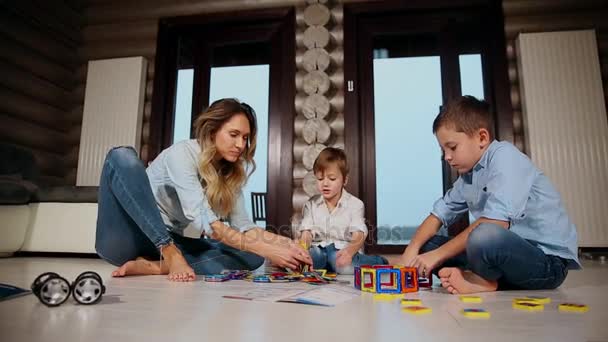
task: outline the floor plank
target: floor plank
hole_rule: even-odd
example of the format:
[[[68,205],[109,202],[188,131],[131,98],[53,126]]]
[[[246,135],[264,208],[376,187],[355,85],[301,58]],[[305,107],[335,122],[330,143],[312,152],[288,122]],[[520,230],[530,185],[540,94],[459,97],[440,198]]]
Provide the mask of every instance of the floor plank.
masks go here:
[[[408,295],[422,299],[424,305],[432,307],[433,313],[422,316],[415,316],[402,312],[398,301],[377,301],[367,292],[350,301],[331,308],[292,304],[254,302],[224,299],[222,295],[235,293],[256,285],[248,282],[206,283],[200,280],[190,283],[171,283],[161,276],[111,278],[110,273],[115,267],[97,259],[45,258],[20,257],[0,259],[0,282],[28,288],[35,277],[41,273],[51,271],[58,273],[70,281],[83,271],[92,270],[101,274],[108,289],[101,303],[91,306],[77,305],[72,298],[60,307],[48,308],[39,303],[35,296],[27,296],[0,302],[0,329],[3,341],[112,341],[190,341],[194,340],[231,341],[308,341],[312,338],[326,340],[369,341],[391,341],[417,339],[432,341],[442,339],[452,341],[608,341],[608,265],[593,261],[586,261],[584,270],[571,272],[566,281],[559,289],[551,291],[510,291],[482,294],[483,304],[463,304],[457,297],[436,289]],[[517,311],[511,308],[511,299],[527,295],[549,296],[553,303],[546,305],[544,312],[534,313]],[[557,304],[565,301],[589,304],[590,312],[582,314],[570,314],[557,312]],[[472,320],[462,316],[459,311],[465,307],[481,307],[491,311],[492,317],[488,320]]]

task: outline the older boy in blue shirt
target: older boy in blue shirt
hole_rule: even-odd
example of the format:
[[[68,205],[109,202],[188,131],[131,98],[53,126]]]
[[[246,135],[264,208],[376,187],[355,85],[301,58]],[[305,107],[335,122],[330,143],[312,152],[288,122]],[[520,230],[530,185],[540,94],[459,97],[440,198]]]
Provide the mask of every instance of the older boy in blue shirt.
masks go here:
[[[400,260],[402,264],[415,267],[424,275],[436,270],[442,284],[450,293],[461,294],[508,289],[552,289],[558,287],[565,279],[569,269],[579,269],[580,265],[577,255],[577,233],[565,210],[559,194],[546,176],[534,166],[530,159],[511,144],[494,140],[492,133],[493,124],[487,103],[470,96],[464,96],[448,104],[433,122],[433,131],[443,151],[445,160],[461,175],[444,197],[436,201],[432,212],[419,227]],[[476,219],[463,231],[453,238],[436,235],[442,225],[447,227],[468,211]]]

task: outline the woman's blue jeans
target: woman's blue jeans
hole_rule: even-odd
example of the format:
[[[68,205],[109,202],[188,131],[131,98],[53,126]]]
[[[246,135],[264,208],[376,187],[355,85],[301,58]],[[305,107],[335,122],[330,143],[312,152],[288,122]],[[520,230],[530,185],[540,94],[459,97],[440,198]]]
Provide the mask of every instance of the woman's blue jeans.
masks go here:
[[[236,270],[252,270],[261,266],[265,260],[258,255],[236,249],[214,240],[202,238],[195,239],[185,237],[171,232],[163,222],[147,176],[145,168],[134,149],[129,147],[118,147],[109,151],[104,162],[100,182],[98,204],[98,212],[95,247],[99,256],[114,265],[119,266],[140,256],[155,260],[160,260],[159,247],[173,242],[181,251],[184,257],[197,274],[216,274],[225,269]]]
[[[552,255],[546,255],[541,249],[514,233],[497,225],[488,223],[482,223],[470,233],[466,246],[466,251],[448,260],[434,270],[435,275],[443,267],[457,267],[470,270],[476,274],[487,280],[498,281],[499,289],[524,289],[528,290],[547,289],[554,289],[561,285],[568,273],[568,260]],[[421,254],[438,248],[450,240],[448,237],[436,235],[424,244],[420,250]]]

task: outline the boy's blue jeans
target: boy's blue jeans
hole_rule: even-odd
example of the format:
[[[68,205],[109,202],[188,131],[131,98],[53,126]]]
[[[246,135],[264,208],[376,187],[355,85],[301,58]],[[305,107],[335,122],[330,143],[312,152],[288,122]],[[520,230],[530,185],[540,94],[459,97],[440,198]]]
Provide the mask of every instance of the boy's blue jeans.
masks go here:
[[[494,224],[482,223],[470,233],[466,246],[466,251],[448,260],[434,270],[435,275],[443,267],[457,267],[470,270],[485,279],[498,281],[499,290],[516,289],[536,290],[541,289],[554,289],[561,285],[568,273],[568,260],[552,255],[546,255],[542,250],[513,232]],[[420,250],[421,254],[434,250],[450,240],[448,237],[436,235],[424,244]]]
[[[388,264],[388,261],[384,257],[373,255],[366,255],[359,253],[355,254],[352,259],[352,264],[344,267],[336,267],[336,253],[339,251],[333,243],[324,247],[318,246],[313,246],[308,250],[313,261],[313,265],[314,269],[325,269],[329,272],[336,272],[342,274],[352,274],[354,270],[354,266],[367,265],[373,265]]]
[[[170,232],[162,220],[143,164],[139,159],[134,149],[127,147],[119,147],[109,151],[104,162],[100,182],[98,204],[98,213],[95,248],[99,256],[112,264],[119,266],[140,256],[160,260],[159,247],[172,242],[178,247],[189,264],[197,274],[215,274],[225,269],[242,270],[253,270],[262,265],[264,261],[262,257],[230,247],[215,240],[202,238],[194,239],[181,236]]]

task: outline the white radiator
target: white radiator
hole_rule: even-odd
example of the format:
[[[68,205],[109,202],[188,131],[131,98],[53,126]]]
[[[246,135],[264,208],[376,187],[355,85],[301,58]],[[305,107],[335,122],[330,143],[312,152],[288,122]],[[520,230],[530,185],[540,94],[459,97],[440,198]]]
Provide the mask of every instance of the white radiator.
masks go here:
[[[549,177],[559,190],[568,212],[577,227],[580,247],[608,247],[608,132],[608,125],[595,32],[591,30],[576,31],[521,34],[518,38],[517,43],[527,145],[532,160]]]
[[[146,60],[142,57],[133,57],[105,60],[89,61],[88,68],[78,165],[76,182],[78,186],[98,186],[102,166],[106,153],[111,147],[125,145],[133,146],[139,151],[144,100],[146,69]]]

